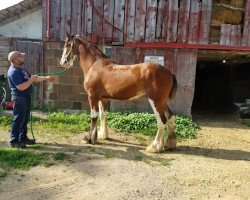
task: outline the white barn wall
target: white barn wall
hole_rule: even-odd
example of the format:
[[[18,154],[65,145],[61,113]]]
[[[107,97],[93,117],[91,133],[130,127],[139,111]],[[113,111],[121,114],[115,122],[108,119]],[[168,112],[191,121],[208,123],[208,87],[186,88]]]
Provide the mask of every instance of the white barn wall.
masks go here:
[[[42,39],[42,9],[41,9],[24,17],[9,23],[0,27],[0,35],[7,37],[23,38],[38,39]]]

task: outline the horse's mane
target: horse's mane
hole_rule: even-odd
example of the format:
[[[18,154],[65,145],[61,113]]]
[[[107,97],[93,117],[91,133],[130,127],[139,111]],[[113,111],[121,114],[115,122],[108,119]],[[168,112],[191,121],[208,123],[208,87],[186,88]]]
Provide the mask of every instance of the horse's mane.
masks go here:
[[[90,53],[92,57],[96,60],[102,58],[107,58],[105,54],[97,47],[97,45],[85,38],[81,38],[80,36],[76,35],[75,38],[79,40],[82,44],[83,43],[86,48]]]

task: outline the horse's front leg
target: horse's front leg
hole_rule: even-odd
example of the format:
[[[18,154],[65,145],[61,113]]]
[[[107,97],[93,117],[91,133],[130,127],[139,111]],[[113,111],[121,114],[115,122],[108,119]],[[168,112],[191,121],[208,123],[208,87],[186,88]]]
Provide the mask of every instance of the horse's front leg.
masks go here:
[[[100,139],[104,140],[108,138],[108,132],[106,119],[106,115],[105,110],[106,110],[107,100],[105,99],[103,99],[99,101],[99,109],[100,125],[100,130],[98,132],[98,139]]]
[[[95,97],[89,96],[88,99],[89,97],[89,102],[91,110],[91,126],[90,130],[89,135],[88,135],[84,137],[84,141],[90,144],[95,144],[97,141],[97,127],[98,111],[98,101],[99,99]]]

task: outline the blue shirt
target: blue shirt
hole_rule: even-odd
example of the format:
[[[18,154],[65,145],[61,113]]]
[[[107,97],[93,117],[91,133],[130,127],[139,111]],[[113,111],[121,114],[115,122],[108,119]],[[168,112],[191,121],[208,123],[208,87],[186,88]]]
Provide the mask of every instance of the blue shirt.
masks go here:
[[[31,95],[32,91],[32,86],[28,87],[27,89],[22,91],[17,89],[16,85],[17,86],[23,83],[28,81],[29,80],[31,76],[29,72],[24,68],[20,67],[10,66],[9,70],[8,71],[8,75],[7,75],[9,86],[10,87],[12,96],[16,96],[27,97]]]

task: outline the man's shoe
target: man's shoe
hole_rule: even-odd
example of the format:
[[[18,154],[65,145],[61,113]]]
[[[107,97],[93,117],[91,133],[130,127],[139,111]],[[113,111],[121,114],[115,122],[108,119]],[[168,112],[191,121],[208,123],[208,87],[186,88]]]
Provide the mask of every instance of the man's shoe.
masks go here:
[[[21,141],[21,142],[25,144],[30,145],[36,144],[35,139],[31,139],[27,138]]]
[[[13,142],[15,143],[10,143],[10,146],[13,148],[27,148],[26,144],[22,142]]]

